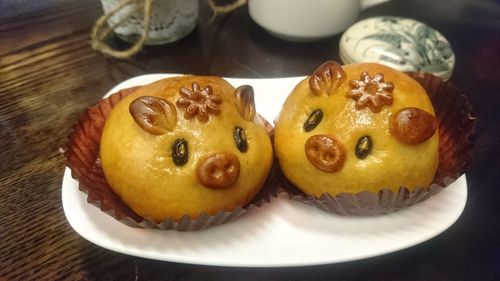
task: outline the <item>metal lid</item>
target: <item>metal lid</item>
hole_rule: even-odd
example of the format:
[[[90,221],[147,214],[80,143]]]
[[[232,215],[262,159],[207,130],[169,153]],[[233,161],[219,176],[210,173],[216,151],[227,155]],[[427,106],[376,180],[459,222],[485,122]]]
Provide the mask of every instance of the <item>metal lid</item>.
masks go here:
[[[385,16],[369,18],[358,22],[347,29],[341,37],[339,49],[341,58],[344,64],[364,62],[375,62],[387,65],[401,71],[414,71],[429,72],[447,81],[451,76],[455,62],[454,53],[447,39],[440,33],[436,30],[421,22],[412,19]]]

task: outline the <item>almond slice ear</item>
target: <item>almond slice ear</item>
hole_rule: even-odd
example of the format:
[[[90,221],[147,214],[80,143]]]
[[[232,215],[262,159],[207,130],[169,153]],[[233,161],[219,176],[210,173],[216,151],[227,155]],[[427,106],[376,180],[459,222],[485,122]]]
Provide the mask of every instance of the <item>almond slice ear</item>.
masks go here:
[[[254,92],[252,87],[248,85],[244,85],[239,87],[234,91],[233,95],[237,109],[240,114],[245,120],[252,121],[256,115],[256,111],[254,97]]]
[[[142,129],[151,134],[156,135],[160,135],[164,134],[168,131],[173,131],[177,122],[177,114],[175,106],[170,102],[164,99],[152,96],[141,96],[133,101],[130,105],[129,108],[130,113],[135,121]]]
[[[346,75],[342,68],[340,64],[334,61],[327,61],[317,68],[309,78],[309,86],[312,92],[316,95],[330,95],[344,83],[346,79]]]

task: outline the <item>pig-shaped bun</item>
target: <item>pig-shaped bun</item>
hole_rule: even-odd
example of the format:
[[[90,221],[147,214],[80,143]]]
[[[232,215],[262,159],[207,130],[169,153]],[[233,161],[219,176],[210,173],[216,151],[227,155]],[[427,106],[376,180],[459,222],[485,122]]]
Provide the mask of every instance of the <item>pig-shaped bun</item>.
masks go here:
[[[101,137],[100,154],[105,177],[112,189],[138,214],[158,222],[168,219],[178,221],[185,215],[195,218],[204,213],[211,215],[223,210],[230,211],[249,202],[262,187],[271,168],[273,155],[271,142],[262,120],[256,115],[253,90],[250,86],[242,86],[236,89],[223,79],[216,77],[182,76],[161,80],[138,88],[116,105],[108,117]]]
[[[289,180],[307,194],[318,197],[325,193],[334,196],[344,192],[355,194],[362,191],[376,192],[383,188],[388,188],[395,192],[401,187],[406,187],[411,191],[418,187],[427,187],[431,184],[438,165],[438,148],[439,144],[435,114],[431,102],[424,89],[414,80],[405,74],[383,65],[368,63],[339,66],[337,62],[330,61],[322,65],[310,76],[299,83],[288,97],[276,121],[275,132],[275,150],[283,172]]]

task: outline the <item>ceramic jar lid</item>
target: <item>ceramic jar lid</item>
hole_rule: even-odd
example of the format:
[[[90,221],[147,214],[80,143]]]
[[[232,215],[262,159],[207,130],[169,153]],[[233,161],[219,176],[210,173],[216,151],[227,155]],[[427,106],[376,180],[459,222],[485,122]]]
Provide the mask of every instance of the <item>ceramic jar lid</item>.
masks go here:
[[[455,62],[454,53],[447,39],[440,33],[436,30],[421,22],[411,19],[385,16],[370,18],[357,22],[345,31],[341,38],[339,48],[340,52],[340,56],[344,64],[364,62],[376,62],[387,65],[401,71],[414,71],[429,72],[447,81],[451,76]]]

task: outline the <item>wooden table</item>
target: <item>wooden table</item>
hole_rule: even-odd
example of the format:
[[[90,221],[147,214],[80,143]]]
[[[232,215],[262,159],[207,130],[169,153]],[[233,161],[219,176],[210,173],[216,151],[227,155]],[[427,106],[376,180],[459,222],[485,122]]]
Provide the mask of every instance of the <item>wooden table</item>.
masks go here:
[[[475,0],[443,1],[424,0],[394,1],[363,11],[361,18],[377,15],[393,15],[411,17],[425,22],[439,30],[449,39],[456,53],[456,68],[451,81],[466,93],[479,120],[476,131],[473,167],[467,173],[468,201],[464,212],[458,221],[445,232],[418,246],[375,258],[347,263],[293,268],[267,268],[258,269],[215,267],[149,260],[113,252],[95,245],[80,237],[67,222],[61,205],[61,184],[65,163],[63,153],[67,136],[82,110],[98,101],[113,85],[136,75],[161,72],[246,77],[270,77],[307,75],[319,64],[329,59],[338,60],[338,36],[317,43],[295,44],[276,39],[253,23],[244,7],[209,24],[207,13],[203,14],[199,27],[190,35],[177,43],[147,48],[132,60],[124,61],[105,57],[89,48],[89,31],[94,22],[102,13],[99,1],[58,0],[28,1],[5,0],[0,3],[0,274],[0,280],[57,280],[64,279],[87,280],[382,280],[500,280],[500,140],[500,6],[498,1]],[[115,46],[124,47],[125,43],[115,40]]]

